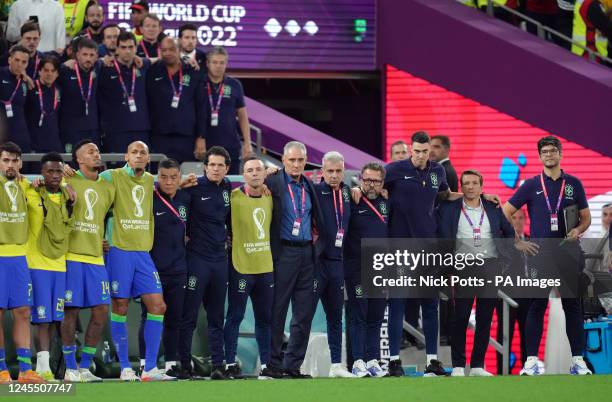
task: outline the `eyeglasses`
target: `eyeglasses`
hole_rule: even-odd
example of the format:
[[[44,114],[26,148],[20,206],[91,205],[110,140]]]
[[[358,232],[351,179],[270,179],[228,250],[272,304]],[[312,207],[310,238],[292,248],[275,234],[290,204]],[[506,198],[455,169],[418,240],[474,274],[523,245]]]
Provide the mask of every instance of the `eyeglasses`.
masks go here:
[[[362,179],[363,183],[367,185],[380,185],[384,182],[382,180],[368,179]]]
[[[555,148],[556,149],[552,149],[542,150],[540,152],[541,155],[555,155],[559,153],[559,150]]]

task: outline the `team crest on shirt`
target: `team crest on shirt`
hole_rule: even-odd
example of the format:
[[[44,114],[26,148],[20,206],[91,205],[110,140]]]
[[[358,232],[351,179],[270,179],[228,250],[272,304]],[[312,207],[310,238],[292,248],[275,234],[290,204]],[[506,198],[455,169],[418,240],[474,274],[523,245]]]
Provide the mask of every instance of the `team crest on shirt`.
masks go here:
[[[240,293],[244,293],[247,285],[247,283],[245,279],[239,279],[238,284],[238,290]]]
[[[223,96],[224,98],[228,98],[231,97],[232,92],[232,88],[229,86],[225,86],[224,84],[223,91],[224,91]]]
[[[565,189],[565,196],[568,198],[572,198],[574,193],[574,189],[572,185],[570,184],[566,184]]]
[[[111,288],[113,293],[117,293],[119,289],[119,285],[118,281],[113,281],[111,284]]]
[[[348,189],[347,188],[343,188],[342,190],[342,194],[344,201],[345,202],[349,202],[350,198],[349,197]]]
[[[187,211],[185,207],[186,206],[179,206],[178,211],[179,215],[184,222],[187,218]]]
[[[195,290],[197,282],[197,277],[192,275],[192,276],[189,277],[188,282],[188,290]]]
[[[313,284],[313,289],[315,293],[317,290],[318,284],[318,280],[316,279],[314,279]]]
[[[361,298],[363,295],[363,289],[361,285],[356,285],[355,288],[355,294],[357,298]]]
[[[229,206],[230,201],[229,194],[227,190],[224,190],[222,194],[223,195],[223,199],[226,207]]]
[[[65,295],[65,302],[71,303],[72,301],[73,294],[71,290],[66,290]]]
[[[432,186],[438,186],[438,178],[436,173],[435,172],[430,174],[430,178],[431,180]]]
[[[383,201],[384,202],[380,202],[379,207],[379,211],[380,209],[381,214],[386,215],[387,213],[387,204]]]
[[[189,86],[191,78],[189,74],[183,76],[183,86]]]
[[[37,307],[37,314],[39,319],[45,319],[46,317],[46,310],[45,306],[41,306],[43,305]]]
[[[137,69],[135,74],[137,78],[138,77],[142,77],[140,76],[142,75],[140,69]]]
[[[26,96],[27,92],[27,85],[24,83],[21,84],[23,96]]]

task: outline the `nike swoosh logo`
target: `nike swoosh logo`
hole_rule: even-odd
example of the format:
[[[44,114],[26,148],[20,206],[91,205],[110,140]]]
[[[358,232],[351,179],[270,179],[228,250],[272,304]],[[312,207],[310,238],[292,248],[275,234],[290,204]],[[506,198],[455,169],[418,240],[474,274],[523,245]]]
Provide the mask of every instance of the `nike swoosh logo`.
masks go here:
[[[206,197],[201,197],[201,200],[204,201],[211,199],[211,197],[208,197],[204,198]]]
[[[164,212],[158,212],[157,211],[156,216],[160,216],[166,213]]]
[[[113,75],[112,75],[111,74],[110,79],[115,79],[119,76]]]
[[[407,179],[405,180],[409,179],[414,178],[414,176],[404,176],[404,179]]]
[[[77,80],[77,77],[75,76],[71,76],[70,79],[73,80]]]
[[[164,78],[162,77],[155,77],[155,81],[159,81],[160,80]]]
[[[3,85],[4,84],[6,84],[11,83],[5,80],[2,80]]]
[[[541,191],[537,191],[536,194],[538,195],[544,192],[543,191],[542,189]]]
[[[320,194],[326,195],[331,194],[331,192],[323,192]]]
[[[358,210],[358,213],[361,214],[367,212],[367,210]]]

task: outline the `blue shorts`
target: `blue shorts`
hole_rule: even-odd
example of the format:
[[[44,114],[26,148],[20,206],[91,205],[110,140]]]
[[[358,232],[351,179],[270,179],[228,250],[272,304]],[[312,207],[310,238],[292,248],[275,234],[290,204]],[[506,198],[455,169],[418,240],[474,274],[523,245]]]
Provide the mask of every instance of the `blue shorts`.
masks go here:
[[[64,316],[64,299],[66,287],[66,272],[60,272],[36,269],[30,269],[30,275],[32,280],[33,290],[33,306],[31,320],[33,324],[42,323],[49,323],[55,321],[62,321]]]
[[[106,305],[110,304],[110,296],[108,275],[107,271],[103,265],[90,264],[86,263],[66,260],[66,288],[64,302],[65,307],[73,307],[86,308],[99,305]]]
[[[162,287],[159,275],[151,258],[149,252],[139,251],[127,251],[119,249],[115,247],[111,247],[107,259],[107,266],[111,283],[111,294],[112,298],[120,298],[124,299],[134,297],[138,297],[145,294],[162,294]]]
[[[14,257],[0,257],[0,309],[13,309],[19,307],[28,306],[32,306],[32,284],[29,270],[25,256],[18,256]]]

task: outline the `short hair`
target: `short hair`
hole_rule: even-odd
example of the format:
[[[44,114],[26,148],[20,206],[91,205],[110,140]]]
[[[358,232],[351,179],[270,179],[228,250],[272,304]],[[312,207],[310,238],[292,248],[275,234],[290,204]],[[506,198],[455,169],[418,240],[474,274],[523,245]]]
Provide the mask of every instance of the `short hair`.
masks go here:
[[[161,20],[157,14],[153,13],[148,13],[144,16],[143,21],[146,19],[151,19],[158,22],[161,26]]]
[[[73,146],[72,151],[72,159],[75,164],[78,165],[77,157],[77,153],[79,149],[85,145],[92,143],[98,145],[91,139],[87,138],[79,141]]]
[[[4,152],[17,155],[19,157],[21,157],[22,153],[20,146],[13,142],[9,141],[0,145],[0,155],[3,151]]]
[[[56,71],[59,71],[60,67],[60,63],[59,58],[51,54],[47,54],[42,57],[38,66],[38,70],[39,72],[43,69],[46,64],[52,64]]]
[[[229,59],[229,55],[227,51],[224,47],[218,46],[216,46],[206,53],[206,58],[208,62],[214,55],[221,55],[225,56],[226,59]]]
[[[480,172],[474,169],[469,169],[462,172],[460,179],[461,184],[463,184],[463,180],[464,176],[470,175],[474,175],[478,177],[481,187],[483,184],[483,177]]]
[[[119,46],[119,43],[122,42],[130,41],[130,40],[134,42],[134,45],[136,45],[136,40],[135,35],[131,32],[125,31],[121,31],[117,39],[117,46]]]
[[[451,144],[450,139],[448,136],[444,135],[435,135],[431,137],[431,140],[438,139],[436,140],[440,140],[441,144],[448,150],[450,150]]]
[[[540,139],[537,144],[538,154],[542,153],[541,152],[541,150],[544,146],[548,146],[550,145],[556,147],[561,153],[562,149],[562,145],[560,141],[557,137],[553,136],[547,136]]]
[[[167,158],[161,161],[160,161],[158,165],[158,169],[178,169],[180,172],[180,166],[177,160],[171,158]]]
[[[416,131],[411,137],[411,142],[414,143],[419,143],[421,144],[430,143],[430,138],[428,134],[424,131]]]
[[[96,0],[90,0],[87,4],[85,10],[85,17],[87,14],[89,9],[94,6],[97,6],[103,9],[102,5]]]
[[[23,37],[26,33],[34,31],[37,31],[40,36],[41,32],[40,27],[38,23],[34,22],[25,22],[21,27],[20,32],[20,36]]]
[[[210,156],[216,155],[217,156],[221,156],[225,158],[225,163],[228,167],[231,163],[231,159],[230,156],[228,152],[224,147],[218,146],[213,146],[206,151],[203,161],[204,165],[207,165],[209,161]]]
[[[180,38],[182,38],[184,30],[185,31],[194,31],[197,33],[198,27],[197,29],[196,25],[189,23],[185,24],[184,24],[179,27],[178,36]]]
[[[121,27],[119,25],[115,24],[108,24],[104,26],[101,32],[103,37],[106,30],[112,28],[116,28],[120,30],[120,32],[122,31]]]
[[[50,152],[43,155],[40,162],[41,164],[41,169],[45,163],[50,162],[55,162],[64,163],[64,161],[61,155],[57,152]]]
[[[255,160],[260,161],[264,166],[265,168],[265,162],[259,157],[255,155],[249,155],[251,156],[247,156],[243,161],[242,166],[243,173],[247,162]]]
[[[398,140],[391,144],[391,149],[396,146],[401,145],[407,145],[405,146],[409,145],[404,141],[402,140]]]
[[[283,149],[283,155],[286,155],[289,149],[293,148],[297,148],[302,151],[303,151],[305,155],[307,154],[307,150],[305,145],[303,143],[296,141],[291,141],[286,144],[285,145]]]
[[[78,53],[81,49],[92,49],[97,51],[98,47],[97,43],[91,39],[90,39],[86,37],[80,37],[76,45],[76,49]]]
[[[602,206],[602,210],[607,208],[612,207],[612,203],[607,203]]]
[[[336,151],[330,151],[326,153],[325,153],[322,159],[322,164],[323,164],[328,161],[334,163],[340,162],[344,163],[344,158],[342,154]]]
[[[362,176],[366,169],[367,170],[371,170],[380,172],[383,180],[386,174],[386,170],[383,165],[377,162],[369,162],[364,165],[361,170],[361,174]]]
[[[16,44],[11,47],[9,51],[9,55],[10,57],[14,56],[15,53],[20,52],[27,54],[29,58],[29,50],[25,47],[19,44]]]

